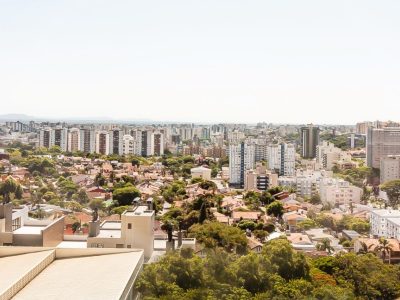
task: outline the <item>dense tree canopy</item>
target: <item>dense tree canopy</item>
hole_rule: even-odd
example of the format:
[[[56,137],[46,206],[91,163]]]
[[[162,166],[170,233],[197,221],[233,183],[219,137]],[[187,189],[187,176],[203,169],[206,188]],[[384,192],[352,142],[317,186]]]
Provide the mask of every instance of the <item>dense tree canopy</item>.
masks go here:
[[[386,192],[389,200],[389,205],[394,208],[395,208],[399,207],[400,201],[400,180],[391,180],[393,181],[389,181],[381,185],[381,189]]]
[[[400,272],[398,266],[385,264],[373,254],[358,255],[352,254],[342,254],[336,257],[332,256],[313,259],[307,259],[301,254],[295,252],[286,239],[279,239],[268,242],[260,255],[252,252],[242,256],[227,252],[220,248],[211,249],[207,251],[206,257],[202,259],[189,250],[178,252],[172,252],[161,258],[159,262],[147,265],[137,282],[137,287],[146,299],[250,299],[257,300],[274,299],[278,300],[293,299],[307,300],[316,299],[330,300],[369,299],[383,299],[388,300],[395,299],[400,296]]]
[[[113,192],[113,199],[117,201],[119,206],[121,206],[132,205],[133,201],[133,200],[141,195],[139,190],[135,187],[129,184],[124,187],[115,189]]]

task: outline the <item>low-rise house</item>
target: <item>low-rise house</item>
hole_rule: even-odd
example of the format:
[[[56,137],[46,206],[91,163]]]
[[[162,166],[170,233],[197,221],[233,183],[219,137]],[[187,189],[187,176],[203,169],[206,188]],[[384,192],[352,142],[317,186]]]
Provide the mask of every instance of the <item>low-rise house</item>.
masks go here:
[[[307,212],[303,210],[299,209],[300,210],[288,212],[283,214],[282,218],[284,222],[288,225],[290,233],[291,232],[293,232],[297,230],[298,223],[308,219],[306,214]]]
[[[350,241],[354,241],[360,238],[362,236],[359,233],[353,230],[343,230],[342,232],[342,236],[348,240]]]
[[[262,252],[262,250],[263,244],[253,237],[247,237],[248,245],[251,251],[252,251],[258,254]]]
[[[238,222],[242,220],[247,220],[256,221],[260,218],[261,214],[261,212],[257,211],[233,211],[232,214],[232,219],[236,222]]]
[[[364,247],[366,246],[368,252],[373,252],[377,253],[380,257],[383,257],[383,253],[374,251],[376,250],[376,249],[380,244],[379,238],[360,238],[355,241],[354,246],[354,252],[357,253],[362,252],[360,251],[365,251]],[[400,262],[400,247],[399,240],[395,239],[387,239],[391,249],[390,254],[390,261],[394,263],[396,262]],[[387,252],[386,255],[386,260],[389,260],[389,256]]]
[[[227,216],[216,211],[214,212],[213,213],[213,214],[217,221],[218,222],[228,225],[230,224],[229,219],[231,219]]]
[[[315,245],[312,242],[308,236],[308,235],[301,233],[291,233],[286,235],[286,237],[291,244],[292,246],[295,250],[306,251],[315,251],[316,249]]]
[[[201,167],[196,167],[191,169],[191,174],[192,178],[201,178],[205,180],[211,180],[211,171],[213,171],[209,168],[205,168],[207,167],[199,166]]]
[[[340,245],[339,240],[330,234],[329,234],[327,229],[325,228],[315,228],[305,231],[305,232],[311,240],[316,246],[324,240],[327,239],[330,241],[330,245],[336,252],[338,251],[342,251],[344,246]]]

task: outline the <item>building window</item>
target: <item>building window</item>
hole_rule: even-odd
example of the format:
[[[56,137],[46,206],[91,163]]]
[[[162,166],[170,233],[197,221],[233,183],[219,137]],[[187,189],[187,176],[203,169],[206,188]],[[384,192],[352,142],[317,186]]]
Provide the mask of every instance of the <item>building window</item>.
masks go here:
[[[12,231],[14,231],[20,228],[21,226],[21,218],[19,217],[13,220],[12,221]]]
[[[130,223],[128,223],[128,229],[132,229],[132,224]]]
[[[131,248],[131,245],[129,244],[128,243],[127,248]]]

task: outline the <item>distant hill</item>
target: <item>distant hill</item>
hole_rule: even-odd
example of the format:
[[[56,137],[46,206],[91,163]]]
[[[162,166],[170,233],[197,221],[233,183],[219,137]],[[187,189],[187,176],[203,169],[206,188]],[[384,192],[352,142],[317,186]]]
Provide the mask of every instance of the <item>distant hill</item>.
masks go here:
[[[136,123],[147,124],[156,123],[160,122],[155,122],[149,119],[114,119],[107,117],[69,117],[63,118],[53,117],[55,118],[38,117],[22,114],[2,114],[0,117],[0,122],[11,121],[19,121],[23,122],[34,121],[40,122],[44,121],[55,122],[80,123]]]
[[[2,114],[4,115],[0,115],[0,121],[24,121],[37,120],[37,118],[35,117],[23,114]]]

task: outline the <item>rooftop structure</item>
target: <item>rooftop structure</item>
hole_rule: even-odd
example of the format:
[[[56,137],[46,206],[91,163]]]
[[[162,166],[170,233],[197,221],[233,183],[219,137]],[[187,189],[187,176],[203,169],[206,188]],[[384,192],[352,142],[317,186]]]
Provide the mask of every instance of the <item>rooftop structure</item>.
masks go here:
[[[134,288],[134,283],[143,265],[144,256],[142,250],[124,249],[69,249],[33,247],[0,247],[0,290],[0,299],[27,299],[31,300],[42,299],[136,299],[137,294]],[[77,280],[77,278],[84,278],[84,280]]]

